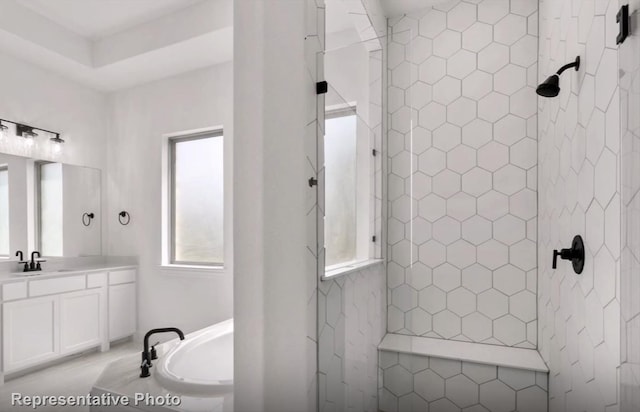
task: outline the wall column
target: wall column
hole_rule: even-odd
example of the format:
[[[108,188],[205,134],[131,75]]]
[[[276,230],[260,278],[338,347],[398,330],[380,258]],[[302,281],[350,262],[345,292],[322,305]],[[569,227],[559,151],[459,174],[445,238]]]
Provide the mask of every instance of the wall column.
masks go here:
[[[309,109],[315,110],[315,93],[305,65],[306,2],[293,0],[234,1],[234,237],[235,397],[235,410],[246,412],[261,411],[309,411],[316,390],[309,391],[310,382],[314,382],[317,367],[315,357],[311,355],[308,334],[310,322],[315,322],[316,305],[309,305],[309,281],[315,277],[315,266],[308,265],[306,203],[309,192],[304,139]]]

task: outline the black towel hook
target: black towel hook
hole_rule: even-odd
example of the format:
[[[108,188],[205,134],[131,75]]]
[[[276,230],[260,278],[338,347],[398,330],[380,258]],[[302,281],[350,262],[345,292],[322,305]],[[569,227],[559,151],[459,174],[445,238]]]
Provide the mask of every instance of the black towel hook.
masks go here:
[[[88,227],[91,223],[92,219],[94,219],[95,215],[92,211],[91,213],[84,213],[82,217],[82,222],[84,226]]]
[[[118,219],[120,224],[125,226],[128,225],[131,219],[131,218],[130,214],[126,211],[120,211],[118,215]]]

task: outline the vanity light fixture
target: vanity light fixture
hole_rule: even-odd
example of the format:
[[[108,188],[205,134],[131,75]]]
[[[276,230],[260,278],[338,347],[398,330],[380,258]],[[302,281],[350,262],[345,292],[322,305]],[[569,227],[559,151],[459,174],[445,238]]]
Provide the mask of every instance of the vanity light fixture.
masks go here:
[[[16,124],[16,134],[25,138],[34,138],[40,136],[35,132],[33,127],[21,124]]]
[[[1,137],[5,137],[8,127],[2,123],[13,123],[16,127],[16,135],[29,139],[30,143],[32,143],[31,139],[32,140],[40,135],[35,130],[55,135],[51,138],[49,140],[55,143],[61,144],[65,142],[60,136],[60,133],[27,125],[3,119],[0,119],[0,133]]]
[[[65,141],[64,139],[60,138],[60,134],[59,133],[55,133],[55,137],[51,138],[50,137],[50,141],[60,144],[64,143]]]

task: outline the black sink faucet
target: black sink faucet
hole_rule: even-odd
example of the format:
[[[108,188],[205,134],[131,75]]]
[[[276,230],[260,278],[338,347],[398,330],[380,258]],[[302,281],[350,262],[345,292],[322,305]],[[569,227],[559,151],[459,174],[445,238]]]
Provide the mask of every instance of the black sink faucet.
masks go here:
[[[151,361],[152,357],[149,350],[149,338],[154,334],[159,333],[174,332],[179,335],[180,340],[184,340],[184,334],[180,329],[173,327],[163,328],[153,329],[147,332],[144,337],[144,346],[142,354],[141,372],[140,375],[141,378],[148,377],[150,376],[149,369],[152,365]]]
[[[33,251],[31,254],[31,261],[24,261],[23,252],[19,250],[16,252],[16,256],[20,258],[19,264],[24,264],[24,272],[40,271],[42,270],[41,266],[41,262],[45,262],[47,260],[41,259],[41,254],[37,251]],[[36,260],[36,254],[38,258]]]
[[[25,261],[24,258],[23,252],[20,250],[18,250],[15,255],[15,256],[19,258],[18,264],[24,264],[24,268],[23,270],[24,272],[28,272],[29,270],[29,261]]]
[[[31,254],[31,260],[29,264],[29,271],[38,271],[42,270],[41,268],[41,264],[44,260],[40,259],[41,255],[39,251],[33,251]],[[38,257],[38,260],[36,260],[35,255],[39,256]]]

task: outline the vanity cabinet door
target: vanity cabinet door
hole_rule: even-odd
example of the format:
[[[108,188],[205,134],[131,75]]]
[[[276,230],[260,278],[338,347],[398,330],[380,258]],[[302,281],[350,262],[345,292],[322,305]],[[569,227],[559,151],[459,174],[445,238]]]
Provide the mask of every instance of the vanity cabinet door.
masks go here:
[[[59,354],[58,321],[57,313],[58,301],[58,296],[47,296],[3,304],[3,361],[5,373],[24,368],[56,358]]]
[[[104,313],[103,306],[104,292],[100,289],[91,289],[78,292],[64,294],[60,296],[60,351],[62,355],[101,345],[104,333],[103,320]]]
[[[109,341],[111,341],[133,335],[136,331],[136,320],[137,316],[136,299],[136,283],[127,283],[123,284],[113,285],[109,286]]]

